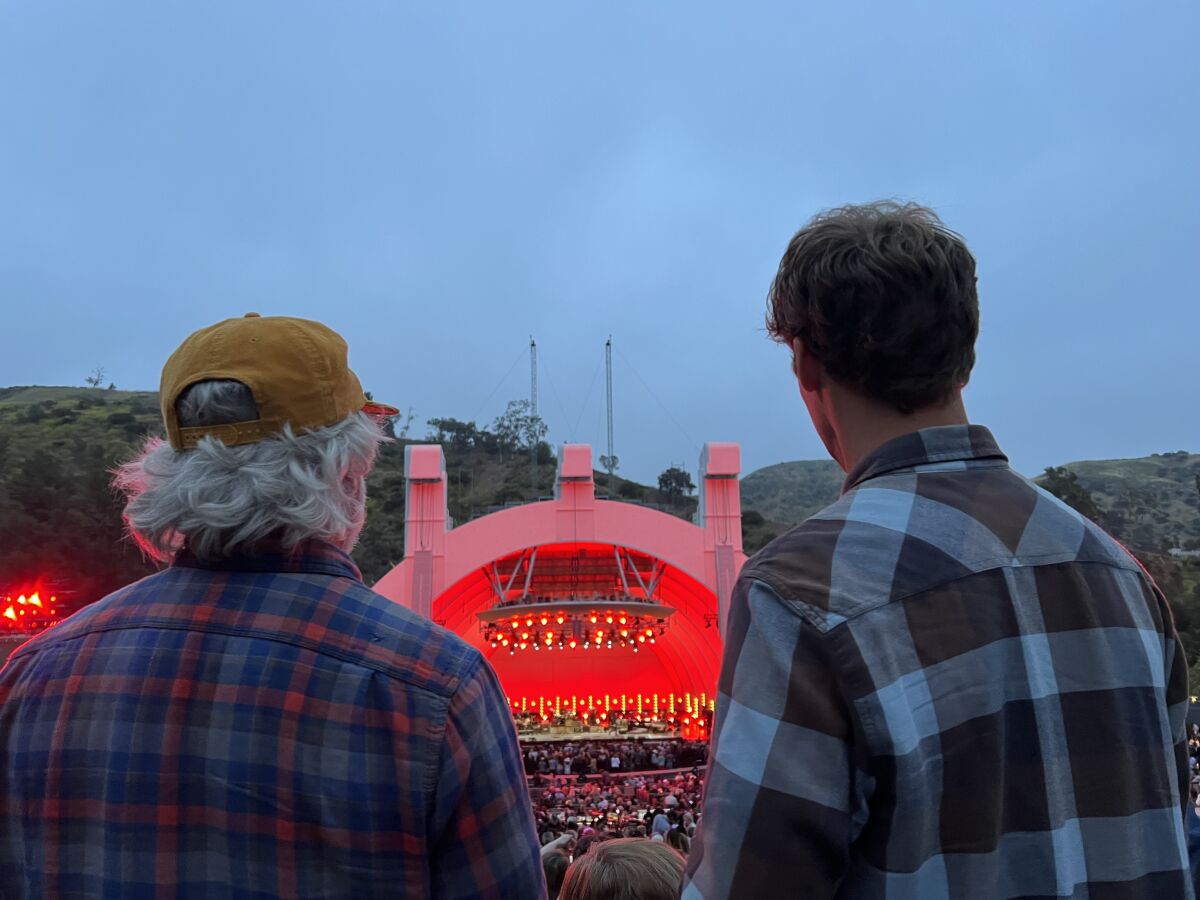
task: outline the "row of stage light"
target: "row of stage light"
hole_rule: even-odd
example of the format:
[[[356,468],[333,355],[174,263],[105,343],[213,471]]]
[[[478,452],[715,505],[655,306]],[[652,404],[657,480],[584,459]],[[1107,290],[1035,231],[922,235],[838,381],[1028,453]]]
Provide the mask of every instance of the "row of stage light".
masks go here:
[[[715,701],[704,692],[696,694],[686,692],[682,694],[614,694],[564,695],[512,698],[506,698],[514,715],[536,713],[544,719],[551,713],[557,717],[567,714],[578,717],[591,717],[607,719],[609,713],[618,712],[623,716],[632,715],[658,718],[668,715],[672,721],[680,710],[689,717],[701,716],[705,712],[715,712]]]
[[[3,611],[0,615],[4,621],[0,623],[0,632],[28,633],[45,629],[58,622],[57,596],[52,596],[45,603],[41,598],[40,593],[35,591],[29,595],[21,594],[15,598],[10,595],[3,596]]]
[[[537,650],[611,649],[630,646],[636,654],[640,645],[653,644],[666,630],[665,619],[617,611],[572,613],[560,611],[514,614],[511,618],[488,623],[483,626],[483,638],[494,648],[507,649],[511,655],[518,650]]]

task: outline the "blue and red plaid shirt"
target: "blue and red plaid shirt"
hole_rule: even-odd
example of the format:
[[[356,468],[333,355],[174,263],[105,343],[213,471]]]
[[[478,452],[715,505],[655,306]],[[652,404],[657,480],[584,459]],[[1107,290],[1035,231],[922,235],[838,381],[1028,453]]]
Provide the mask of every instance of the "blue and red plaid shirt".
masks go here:
[[[118,591],[15,651],[0,675],[0,897],[223,898],[538,898],[546,895],[539,851],[513,723],[495,674],[478,652],[460,639],[368,589],[348,556],[327,543],[308,542],[290,554],[258,555],[207,566],[185,554],[170,568]]]

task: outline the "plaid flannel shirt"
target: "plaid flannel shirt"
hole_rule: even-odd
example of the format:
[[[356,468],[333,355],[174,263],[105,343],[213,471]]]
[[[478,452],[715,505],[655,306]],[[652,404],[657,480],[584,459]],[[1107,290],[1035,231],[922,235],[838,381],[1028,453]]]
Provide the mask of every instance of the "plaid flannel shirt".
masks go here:
[[[0,678],[0,899],[67,897],[123,898],[538,898],[546,895],[539,851],[512,719],[494,672],[478,652],[460,639],[365,587],[351,558],[329,544],[308,542],[289,555],[261,555],[208,567],[183,554],[175,565],[93,604],[14,652]]]
[[[684,900],[773,897],[980,898],[1020,897],[1191,898],[1182,809],[1189,796],[1184,722],[1188,699],[1186,665],[1166,601],[1135,560],[1099,528],[1012,471],[988,431],[976,425],[929,429],[890,441],[862,461],[848,477],[840,500],[781,537],[748,562],[733,594],[702,821],[688,861]]]

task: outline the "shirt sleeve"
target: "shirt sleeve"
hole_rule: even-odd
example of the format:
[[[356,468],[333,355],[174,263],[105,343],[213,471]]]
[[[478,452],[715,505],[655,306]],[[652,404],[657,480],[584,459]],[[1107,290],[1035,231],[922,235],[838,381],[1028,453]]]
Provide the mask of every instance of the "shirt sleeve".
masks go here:
[[[545,898],[546,890],[537,837],[514,725],[496,675],[482,657],[472,673],[464,679],[449,706],[435,793],[431,826],[432,851],[430,860],[432,895],[436,900],[523,898]]]
[[[865,822],[868,781],[855,765],[854,724],[835,674],[825,636],[764,584],[743,575],[733,593],[700,826],[689,855],[683,893],[684,900],[698,900],[774,896],[783,888],[810,899],[834,895],[849,866],[849,847]]]
[[[1187,661],[1183,646],[1175,629],[1169,608],[1164,597],[1160,599],[1166,610],[1164,647],[1166,656],[1166,701],[1169,721],[1174,748],[1180,795],[1184,810],[1191,805],[1190,790],[1191,777],[1187,741],[1187,714],[1190,701],[1189,693]]]

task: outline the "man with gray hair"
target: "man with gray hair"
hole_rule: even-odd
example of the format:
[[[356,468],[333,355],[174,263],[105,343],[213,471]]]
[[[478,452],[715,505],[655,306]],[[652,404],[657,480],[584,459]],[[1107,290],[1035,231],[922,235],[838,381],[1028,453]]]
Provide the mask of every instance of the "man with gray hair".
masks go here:
[[[541,862],[512,719],[495,675],[480,653],[455,636],[367,589],[349,555],[365,519],[365,480],[383,436],[380,421],[397,410],[368,401],[348,364],[345,341],[319,322],[251,314],[195,332],[164,367],[160,394],[167,441],[155,438],[117,472],[130,533],[147,553],[170,567],[100,600],[17,650],[0,673],[0,897],[7,899],[69,896],[537,898],[545,895]]]

